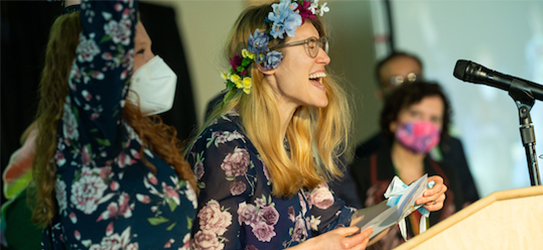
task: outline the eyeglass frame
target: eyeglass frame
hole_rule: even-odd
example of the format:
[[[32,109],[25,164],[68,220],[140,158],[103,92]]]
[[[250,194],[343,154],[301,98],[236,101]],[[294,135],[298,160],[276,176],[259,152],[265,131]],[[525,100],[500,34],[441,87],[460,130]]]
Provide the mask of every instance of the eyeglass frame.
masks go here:
[[[422,76],[414,72],[410,72],[405,76],[399,75],[390,77],[388,81],[383,81],[383,83],[387,83],[391,85],[385,86],[381,86],[384,88],[392,87],[396,87],[401,85],[405,83],[411,83],[422,80]]]
[[[324,39],[324,47],[326,48],[322,48],[326,54],[328,54],[329,48],[329,41],[327,36],[323,36],[319,38],[313,36],[304,40],[288,43],[281,45],[279,48],[294,46],[305,44],[307,44],[307,51],[311,58],[315,58],[318,56],[319,50],[322,47],[319,45]],[[317,52],[315,56],[312,56],[311,52],[311,48],[309,47],[309,43],[311,39],[315,39],[316,40]]]

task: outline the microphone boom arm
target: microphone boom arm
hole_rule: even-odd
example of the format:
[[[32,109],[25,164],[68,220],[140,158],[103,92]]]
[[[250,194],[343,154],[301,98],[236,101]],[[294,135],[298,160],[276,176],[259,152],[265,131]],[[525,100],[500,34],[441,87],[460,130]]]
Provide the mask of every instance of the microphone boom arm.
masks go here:
[[[524,82],[513,79],[508,92],[515,102],[519,111],[520,132],[522,141],[525,148],[526,155],[531,184],[533,186],[541,185],[541,183],[535,147],[535,133],[530,114],[530,111],[535,103],[535,99],[533,94]]]

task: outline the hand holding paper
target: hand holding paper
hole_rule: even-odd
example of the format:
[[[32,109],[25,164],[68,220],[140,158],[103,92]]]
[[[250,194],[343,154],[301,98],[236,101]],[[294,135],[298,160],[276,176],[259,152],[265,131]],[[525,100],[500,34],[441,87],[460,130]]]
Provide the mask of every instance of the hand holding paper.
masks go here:
[[[431,212],[441,210],[446,197],[445,193],[448,188],[443,182],[443,178],[439,176],[435,175],[427,178],[428,183],[434,182],[433,187],[427,186],[428,190],[425,191],[422,197],[421,197],[416,200],[416,204],[424,204],[423,207]]]
[[[375,230],[369,238],[373,238],[384,230],[398,223],[405,239],[406,234],[404,218],[417,209],[423,214],[423,219],[421,219],[421,233],[426,227],[426,220],[424,217],[429,215],[429,211],[434,211],[438,210],[442,207],[445,197],[444,193],[447,188],[443,183],[443,179],[438,176],[427,177],[427,173],[425,175],[410,185],[406,185],[396,176],[392,181],[384,195],[388,200],[384,201],[378,205],[358,211],[359,217],[354,219],[351,225],[359,226],[362,230],[371,227]],[[434,183],[429,185],[427,183]]]

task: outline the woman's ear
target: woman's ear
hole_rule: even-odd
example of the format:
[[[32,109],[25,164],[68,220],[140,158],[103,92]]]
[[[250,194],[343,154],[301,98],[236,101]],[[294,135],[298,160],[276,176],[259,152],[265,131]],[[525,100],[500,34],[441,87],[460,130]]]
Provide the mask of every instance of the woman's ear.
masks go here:
[[[269,69],[265,69],[265,67],[261,64],[257,64],[255,63],[258,70],[262,73],[267,76],[273,75],[275,73],[276,69],[272,69],[274,68],[267,70]]]
[[[395,121],[391,122],[389,125],[389,129],[391,133],[392,131],[393,135],[396,131],[398,127],[398,123]]]

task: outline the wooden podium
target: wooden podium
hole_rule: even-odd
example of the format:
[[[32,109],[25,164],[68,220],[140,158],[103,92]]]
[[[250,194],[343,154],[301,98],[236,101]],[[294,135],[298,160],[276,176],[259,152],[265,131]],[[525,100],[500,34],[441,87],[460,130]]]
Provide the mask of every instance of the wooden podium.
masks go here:
[[[490,249],[539,250],[543,249],[543,186],[532,187],[495,192],[456,213],[452,216],[430,228],[425,232],[398,246],[395,250],[420,249],[438,249],[442,250],[451,249]]]

